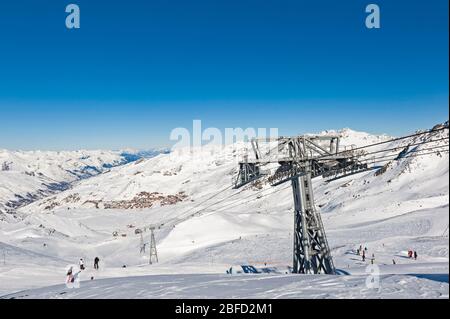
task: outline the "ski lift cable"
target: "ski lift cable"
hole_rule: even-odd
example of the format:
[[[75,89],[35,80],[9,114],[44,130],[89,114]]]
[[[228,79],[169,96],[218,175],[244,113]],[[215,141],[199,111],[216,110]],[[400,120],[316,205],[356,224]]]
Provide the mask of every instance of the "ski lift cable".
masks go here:
[[[225,191],[231,188],[233,186],[231,185],[222,189],[205,200],[198,204],[188,209],[175,217],[170,218],[151,225],[150,227],[159,228],[164,228],[170,226],[172,227],[186,220],[204,210],[212,206],[212,205],[203,208],[195,212],[191,212],[201,205],[214,198]],[[244,190],[240,190],[222,199],[218,202],[212,204],[214,205],[234,196]],[[145,226],[144,228],[148,228],[150,226]]]
[[[389,160],[402,159],[410,157],[416,157],[414,156],[408,156],[408,154],[418,153],[423,152],[429,150],[435,150],[437,151],[427,153],[422,155],[426,155],[434,153],[440,153],[444,152],[444,153],[449,151],[448,148],[449,144],[448,143],[446,144],[422,149],[418,150],[411,150],[407,152],[405,156],[398,158],[399,154],[398,153],[388,154],[379,157],[375,157],[360,159],[357,161],[360,163],[368,162],[372,162],[378,160],[384,161],[385,160]],[[336,168],[338,169],[333,169],[327,172],[339,171],[343,168]],[[363,156],[361,157],[366,157],[369,155],[367,154]]]
[[[359,147],[352,149],[353,151],[370,147],[372,147],[384,144],[391,143],[396,141],[403,140],[409,138],[425,135],[435,133],[441,131],[448,130],[449,128],[450,127],[446,126],[445,127],[434,130],[429,130],[408,135],[384,141],[371,144]]]
[[[181,216],[183,216],[197,207],[203,204],[209,200],[215,197],[228,189],[232,187],[233,186],[227,186],[198,204],[186,210],[176,217],[174,217],[164,220],[160,221],[140,227],[140,229],[144,230],[148,228],[150,229],[153,228],[161,228],[168,224],[169,224],[175,221]]]
[[[354,155],[353,158],[357,159],[360,162],[366,161],[366,159],[360,159],[368,156],[380,153],[392,152],[402,150],[402,151],[410,147],[423,145],[435,142],[443,141],[444,140],[448,140],[448,137],[444,138],[436,139],[433,140],[410,144],[398,147],[376,151],[368,153]],[[422,151],[427,150],[444,147],[448,147],[449,143],[445,143],[445,144],[429,148],[424,148],[416,151]],[[395,154],[386,154],[381,157],[378,158],[382,158],[388,156],[392,156]],[[406,152],[406,154],[412,153],[416,150],[411,150]],[[369,159],[371,160],[375,159],[373,157]],[[401,154],[396,154],[397,156]]]
[[[385,149],[371,152],[359,155],[355,155],[355,157],[364,157],[370,155],[391,151],[396,151],[405,149],[407,147],[418,146],[435,142],[437,142],[450,139],[447,137],[445,138],[441,138],[428,141],[427,141],[416,143],[406,145],[393,148]]]
[[[263,189],[255,193],[253,193],[245,197],[239,199],[233,202],[232,203],[240,202],[245,199],[250,198],[254,196],[257,196],[262,193],[268,190],[270,190],[270,187],[269,189],[265,188],[267,189]],[[222,200],[219,202],[214,203],[207,207],[205,207],[205,209],[216,205],[231,197],[240,193],[242,192],[238,192],[233,195],[228,197],[223,200]],[[231,203],[226,204],[228,205],[231,204]]]
[[[227,204],[221,207],[214,211],[209,211],[212,212],[221,211],[222,209],[227,208],[227,209],[246,204],[248,201],[246,202],[242,202],[235,205],[234,204],[238,201],[235,201],[235,202]],[[427,155],[442,153],[438,151],[433,151],[435,152],[429,152],[421,154],[411,155],[410,155],[400,158],[403,159]],[[267,194],[262,195],[262,196],[251,199],[249,201],[251,201],[265,197],[286,189],[290,188],[290,186],[287,187],[279,189]],[[252,194],[249,196],[242,199],[245,199],[251,197],[257,196],[257,194]],[[409,153],[416,153],[424,150],[419,150],[421,151],[412,151]],[[392,159],[386,159],[383,161],[390,161],[394,160],[394,158]],[[442,151],[447,153],[449,152],[447,149],[446,151]],[[333,171],[338,171],[338,169],[337,169]],[[379,157],[382,158],[387,158],[385,157]]]
[[[213,203],[199,210],[194,213],[190,213],[188,216],[184,216],[180,219],[179,217],[175,217],[176,220],[177,218],[177,224],[197,215],[202,212],[211,207],[223,202],[224,201],[238,194],[243,192],[246,189],[242,189],[232,194],[231,195],[219,200],[219,201]]]
[[[373,161],[375,159],[379,160],[379,162],[386,161],[391,161],[395,159],[398,155],[399,154],[390,154],[388,155],[383,156],[376,158],[374,158],[364,159],[360,161],[361,163],[369,161]],[[251,194],[248,196],[233,202],[234,203],[229,203],[225,206],[234,204],[243,200],[251,197],[256,196],[265,191],[267,189],[263,189],[263,190],[258,192],[254,194]],[[419,150],[413,150],[409,152],[407,154],[422,152],[426,150],[435,149],[444,147],[449,145],[447,144],[448,145],[443,145],[435,147]],[[330,173],[337,172],[341,169],[334,169],[329,171]],[[422,154],[423,155],[427,155],[435,153],[439,153],[437,152],[428,152],[430,153]],[[417,157],[409,155],[402,158],[415,157]],[[216,203],[207,207],[208,208],[218,203]],[[445,150],[441,150],[441,152],[445,152]],[[264,198],[267,195],[263,195]],[[392,157],[394,158],[389,158]],[[220,209],[223,207],[219,208]]]
[[[243,192],[243,191],[247,189],[241,189],[241,190],[216,202],[213,203],[206,207],[205,207],[194,213],[189,214],[188,216],[184,217],[181,220],[179,217],[175,217],[170,221],[175,220],[176,220],[176,224],[178,224],[186,220],[190,217],[194,217],[194,215],[198,215],[200,213],[205,212],[205,210],[223,202],[228,199]],[[256,196],[268,190],[269,189],[263,189],[255,193],[250,194],[250,195],[237,200],[227,204],[228,205],[236,203],[251,197]],[[266,195],[261,196],[265,198]],[[171,227],[174,224],[170,224]],[[168,225],[163,225],[166,226]]]
[[[231,195],[219,200],[197,211],[186,216],[178,216],[161,223],[162,224],[160,228],[164,228],[170,226],[172,227],[179,224],[180,223],[186,221],[186,220],[199,214],[206,211],[208,209],[223,202],[228,199],[241,193],[247,189],[242,189],[232,194]],[[233,204],[237,202],[241,202],[244,199],[255,196],[267,190],[268,189],[264,189],[255,193],[233,202]]]
[[[418,150],[411,150],[407,152],[405,156],[401,157],[404,158],[408,155],[407,154],[415,153],[432,150],[439,149],[443,149],[440,151],[447,151],[448,149],[449,144],[444,144],[446,145],[442,145],[431,147],[425,148]],[[374,160],[386,158],[386,157],[397,156],[400,154],[396,153],[394,154],[389,154],[378,157],[373,157],[366,159],[358,160],[361,162],[369,160]]]
[[[382,162],[395,160],[398,156],[398,154],[391,154],[393,155],[380,156],[382,157],[374,158],[370,158],[361,160],[360,162],[374,161],[375,160],[378,162]],[[438,150],[440,149],[431,152],[421,153],[422,154],[409,155],[399,158],[398,160],[425,155],[436,154],[443,153],[447,153],[450,151],[447,149]],[[425,149],[423,150],[411,151],[407,153],[410,154],[419,153],[425,151]],[[426,150],[428,150],[440,148],[443,146],[438,147],[429,148]]]
[[[180,214],[178,215],[180,216],[184,215],[198,207],[203,204],[219,195],[225,191],[231,188],[233,186],[231,185],[228,186],[220,190],[216,193],[206,199],[200,203],[188,209]]]
[[[238,200],[234,201],[230,203],[225,204],[224,206],[219,206],[221,207],[217,208],[219,210],[225,207],[238,203],[241,203],[234,206],[236,206],[242,205],[250,201],[264,197],[265,197],[273,193],[280,191],[281,190],[277,190],[268,194],[265,194],[258,197],[258,195],[264,191],[270,190],[270,187],[269,189],[265,189],[256,193],[250,195]],[[249,200],[245,202],[241,201],[243,200],[254,197],[253,199],[249,199]],[[214,212],[211,210],[203,213],[209,213]],[[211,205],[211,207],[213,206],[215,205]]]
[[[211,211],[206,211],[207,209],[212,207],[218,204],[243,191],[243,189],[239,192],[235,193],[220,200],[196,212],[195,215],[201,212],[214,214],[225,211],[223,209],[228,209],[243,205],[251,201],[275,194],[284,190],[290,188],[290,186],[286,186],[288,187],[281,188],[269,193],[257,196],[268,189],[264,189],[256,193],[249,196],[242,198],[244,199],[255,197],[247,201],[243,202],[241,198],[237,204],[236,201],[222,206],[215,210]],[[434,154],[445,153],[449,153],[449,150],[441,151],[434,151],[422,153],[424,150],[414,150],[416,151],[411,151],[407,154],[416,153],[421,154],[409,155],[403,157],[398,160],[427,155]],[[174,226],[186,220],[187,219],[179,219],[169,226]],[[385,161],[389,161],[396,160],[395,158],[391,159],[386,159],[377,162]],[[440,146],[431,148],[429,149],[441,148],[449,145]],[[166,227],[170,225],[165,224],[161,227]],[[212,197],[201,203],[203,203],[214,197]],[[443,236],[448,229],[448,225],[447,228],[444,232]],[[388,156],[384,156],[380,158],[385,158]]]
[[[275,190],[269,193],[262,195],[258,197],[258,196],[255,197],[256,194],[252,194],[252,195],[248,197],[253,197],[255,198],[250,199],[245,202],[240,201],[239,203],[233,202],[234,203],[230,203],[218,208],[217,210],[212,211],[208,212],[211,213],[219,212],[223,211],[223,209],[227,208],[227,209],[236,207],[242,205],[246,204],[251,201],[263,198],[282,191],[287,189],[290,188],[290,184],[289,186]]]
[[[207,209],[219,204],[228,199],[240,193],[246,189],[243,189],[205,207],[192,214],[185,216],[185,215],[201,205],[214,198],[225,191],[233,187],[230,185],[221,190],[214,194],[195,206],[190,208],[176,217],[163,221],[159,222],[159,227],[163,227],[169,224],[172,226],[184,221],[191,216],[197,215],[198,213],[203,212]],[[358,148],[353,149],[352,151],[366,148],[388,143],[413,137],[432,133],[448,129],[448,127],[444,127],[436,130],[417,133],[406,136],[368,145]],[[378,151],[361,155],[358,157],[366,157],[373,154],[381,152],[393,151],[396,150],[403,149],[407,146],[402,146],[404,147],[399,147],[388,149],[382,151]],[[430,141],[426,141],[419,143],[411,144],[408,146],[412,146],[425,144],[440,141],[449,138],[442,138],[440,139],[435,139]],[[378,158],[381,162],[394,160],[392,159],[383,159],[388,157],[387,156],[383,156]],[[242,199],[245,199],[254,196],[258,195],[265,190],[261,191],[246,197]],[[407,153],[409,154],[417,152],[424,151],[424,150],[411,151]],[[361,162],[368,161],[372,161],[375,159],[362,159]],[[421,155],[426,155],[438,152],[428,152],[430,153],[420,154]],[[409,155],[402,158],[415,157],[416,156]],[[448,145],[442,145],[435,148],[444,147]],[[264,197],[269,195],[273,193],[271,193],[261,196]],[[447,150],[442,152],[448,152]],[[274,192],[280,191],[281,189]],[[158,226],[156,225],[150,225],[153,226]],[[222,207],[218,209],[222,209]]]
[[[355,148],[351,150],[350,151],[354,151],[372,147],[385,144],[391,143],[397,141],[403,140],[405,139],[419,136],[438,132],[442,131],[447,130],[449,129],[448,124],[447,126],[437,129],[433,130],[433,129],[404,136],[396,138],[394,138],[384,141],[371,144]],[[343,150],[345,151],[340,151],[334,154],[335,155],[348,153],[349,151],[350,150]],[[319,159],[327,156],[323,156],[322,157],[318,157],[315,159]]]
[[[361,158],[363,159],[357,161],[363,162],[366,161],[364,158],[371,155],[379,153],[383,153],[401,150],[405,149],[406,145],[405,146],[390,148],[363,154],[356,154],[352,157],[356,159]],[[448,135],[446,138],[442,138],[410,144],[407,146],[417,146],[435,142],[443,141],[444,140],[448,140]],[[431,133],[427,131],[428,132],[424,132],[418,133],[395,139],[392,139],[386,142],[393,142],[394,140],[398,140],[407,138],[413,136],[417,136]],[[385,142],[382,142],[369,145],[354,149],[352,151],[369,147],[377,145],[384,144]],[[266,183],[270,176],[266,176],[258,178],[258,181],[262,183]],[[447,127],[432,131],[433,132],[440,131],[449,128]],[[315,157],[315,160],[319,160],[323,157]],[[349,152],[347,151],[337,153],[337,154],[342,153]],[[328,171],[331,172],[333,171]]]

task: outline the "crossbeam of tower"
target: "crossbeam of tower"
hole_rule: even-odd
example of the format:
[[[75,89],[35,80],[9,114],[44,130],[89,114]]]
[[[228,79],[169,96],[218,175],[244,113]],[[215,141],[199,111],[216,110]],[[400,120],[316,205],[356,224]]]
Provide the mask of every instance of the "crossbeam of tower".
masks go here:
[[[235,189],[263,177],[261,166],[272,163],[278,163],[279,165],[274,174],[267,177],[268,182],[273,186],[287,182],[291,182],[294,202],[294,227],[293,272],[305,274],[335,274],[335,269],[321,217],[315,207],[314,196],[311,179],[316,176],[323,175],[340,169],[353,171],[366,169],[367,165],[360,164],[354,157],[352,152],[339,152],[339,136],[306,136],[282,137],[275,139],[255,139],[251,140],[254,156],[251,160],[247,157],[239,163],[238,175],[235,181]],[[263,154],[260,147],[262,143],[268,143],[269,150]]]

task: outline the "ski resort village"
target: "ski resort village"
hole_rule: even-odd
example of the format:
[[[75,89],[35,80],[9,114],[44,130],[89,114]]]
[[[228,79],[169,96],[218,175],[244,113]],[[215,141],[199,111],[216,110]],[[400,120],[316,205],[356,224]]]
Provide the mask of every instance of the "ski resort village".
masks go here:
[[[401,136],[376,135],[349,129],[332,130],[292,136],[249,139],[228,144],[146,151],[67,151],[61,152],[0,150],[0,298],[333,298],[449,298],[449,126],[447,122],[425,129],[411,128],[409,134]]]

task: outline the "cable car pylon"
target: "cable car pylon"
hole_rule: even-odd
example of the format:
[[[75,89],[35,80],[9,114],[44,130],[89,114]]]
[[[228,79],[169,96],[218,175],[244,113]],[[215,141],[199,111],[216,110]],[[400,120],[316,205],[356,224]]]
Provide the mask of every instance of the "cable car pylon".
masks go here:
[[[268,177],[267,181],[274,186],[290,181],[292,188],[294,204],[294,224],[293,273],[308,274],[335,274],[336,272],[321,217],[315,206],[313,190],[311,181],[313,177],[326,174],[340,168],[360,167],[360,165],[354,158],[351,152],[339,153],[339,136],[313,136],[282,137],[274,139],[253,139],[252,144],[255,155],[251,161],[247,156],[244,161],[240,162],[238,176],[235,183],[235,189],[262,177],[260,166],[275,162],[280,165],[274,174]],[[277,146],[263,156],[260,150],[259,142],[276,142]],[[276,153],[272,154],[275,149]]]
[[[149,260],[149,264],[152,265],[153,263],[153,257],[155,260],[157,264],[158,262],[158,256],[156,246],[156,242],[154,234],[154,227],[150,228],[151,236],[150,245]]]

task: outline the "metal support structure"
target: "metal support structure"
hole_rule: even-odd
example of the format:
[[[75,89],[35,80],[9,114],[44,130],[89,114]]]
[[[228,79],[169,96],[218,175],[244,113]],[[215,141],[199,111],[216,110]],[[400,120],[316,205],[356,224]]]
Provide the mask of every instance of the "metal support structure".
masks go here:
[[[243,163],[239,163],[239,169],[238,176],[235,181],[234,186],[236,188],[240,187],[260,177],[260,171],[259,167],[255,164],[254,163],[250,163],[242,162]]]
[[[257,140],[256,139],[252,139],[251,142],[252,148],[255,154],[255,158],[258,159],[262,158],[261,157],[261,153],[259,149],[259,145]]]
[[[335,274],[335,270],[320,215],[315,208],[314,199],[311,181],[311,173],[308,168],[304,175],[294,177],[291,181],[293,193],[295,210],[294,213],[294,240],[293,263],[293,272],[304,274]]]
[[[158,258],[156,246],[156,242],[154,234],[154,228],[150,228],[151,234],[150,248],[149,263],[151,266],[152,262],[154,256],[156,261],[158,264]]]
[[[307,136],[283,137],[276,139],[251,141],[256,158],[249,160],[247,156],[239,165],[239,172],[235,184],[236,189],[262,177],[260,166],[271,163],[276,163],[280,165],[274,174],[267,178],[267,182],[274,186],[290,181],[292,186],[294,201],[294,235],[293,272],[304,274],[336,274],[335,270],[321,217],[315,208],[311,178],[319,176],[323,176],[340,168],[344,174],[347,170],[353,171],[363,168],[358,162],[354,161],[352,152],[345,153],[339,152],[339,136]],[[278,142],[277,147],[270,149],[278,151],[275,155],[270,151],[263,155],[260,150],[259,142]]]

